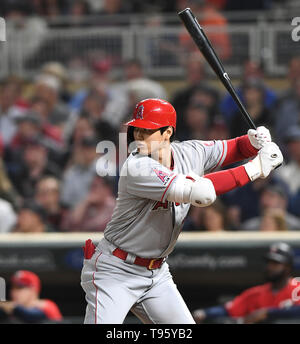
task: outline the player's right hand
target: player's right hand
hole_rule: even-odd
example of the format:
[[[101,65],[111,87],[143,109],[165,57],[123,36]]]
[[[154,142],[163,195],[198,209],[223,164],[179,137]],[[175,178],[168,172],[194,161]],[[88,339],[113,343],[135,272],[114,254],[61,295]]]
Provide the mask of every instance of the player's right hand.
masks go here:
[[[261,149],[264,145],[272,141],[271,134],[270,136],[270,132],[266,127],[262,126],[258,126],[256,130],[252,129],[249,129],[248,131],[248,135],[251,145],[257,149]]]
[[[257,156],[253,160],[249,162],[244,165],[246,171],[249,177],[252,181],[258,178],[265,178],[269,176],[270,172],[276,168],[276,167],[281,165],[283,161],[283,157],[281,152],[278,146],[273,142],[269,142],[264,145],[259,151]]]

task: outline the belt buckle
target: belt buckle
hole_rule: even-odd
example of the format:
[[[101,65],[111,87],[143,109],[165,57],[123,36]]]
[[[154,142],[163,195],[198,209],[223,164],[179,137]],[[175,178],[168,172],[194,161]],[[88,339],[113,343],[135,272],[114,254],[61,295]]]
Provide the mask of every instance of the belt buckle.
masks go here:
[[[150,264],[149,262],[148,268],[149,270],[153,270],[154,269],[153,266],[155,262],[156,261],[159,259],[151,259]]]

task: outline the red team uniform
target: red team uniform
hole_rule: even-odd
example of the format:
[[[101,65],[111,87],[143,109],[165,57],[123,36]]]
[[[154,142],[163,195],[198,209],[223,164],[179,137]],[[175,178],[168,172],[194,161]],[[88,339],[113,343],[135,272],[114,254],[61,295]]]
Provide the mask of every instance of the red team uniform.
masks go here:
[[[297,279],[290,278],[287,285],[283,288],[276,292],[272,291],[272,287],[271,283],[262,284],[248,289],[243,292],[233,300],[225,304],[225,307],[230,317],[243,317],[249,314],[258,309],[265,308],[285,308],[290,307],[293,305],[300,305],[300,281],[295,280]]]

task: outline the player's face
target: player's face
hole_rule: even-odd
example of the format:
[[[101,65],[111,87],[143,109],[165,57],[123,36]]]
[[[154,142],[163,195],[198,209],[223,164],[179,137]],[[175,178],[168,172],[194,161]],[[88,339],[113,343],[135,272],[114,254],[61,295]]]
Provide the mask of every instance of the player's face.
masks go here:
[[[272,282],[278,282],[287,276],[287,268],[286,264],[270,260],[266,262],[265,275],[267,281]]]
[[[138,128],[134,128],[134,130],[133,135],[140,153],[141,154],[146,155],[153,154],[158,151],[162,149],[165,145],[165,144],[170,142],[169,141],[170,135],[168,134],[168,130],[164,131],[162,135],[159,129],[150,129]]]
[[[34,292],[33,289],[29,287],[25,287],[13,286],[11,290],[11,299],[18,304],[25,306],[32,300]]]

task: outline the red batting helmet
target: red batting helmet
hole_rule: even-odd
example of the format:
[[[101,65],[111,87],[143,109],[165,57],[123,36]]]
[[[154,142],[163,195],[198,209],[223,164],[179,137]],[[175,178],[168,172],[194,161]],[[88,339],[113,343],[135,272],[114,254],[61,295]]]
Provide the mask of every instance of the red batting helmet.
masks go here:
[[[125,125],[136,127],[148,129],[157,129],[168,126],[172,126],[176,130],[176,112],[173,106],[168,102],[161,99],[151,98],[140,101],[136,106],[135,110],[133,114],[133,119],[125,124]]]

